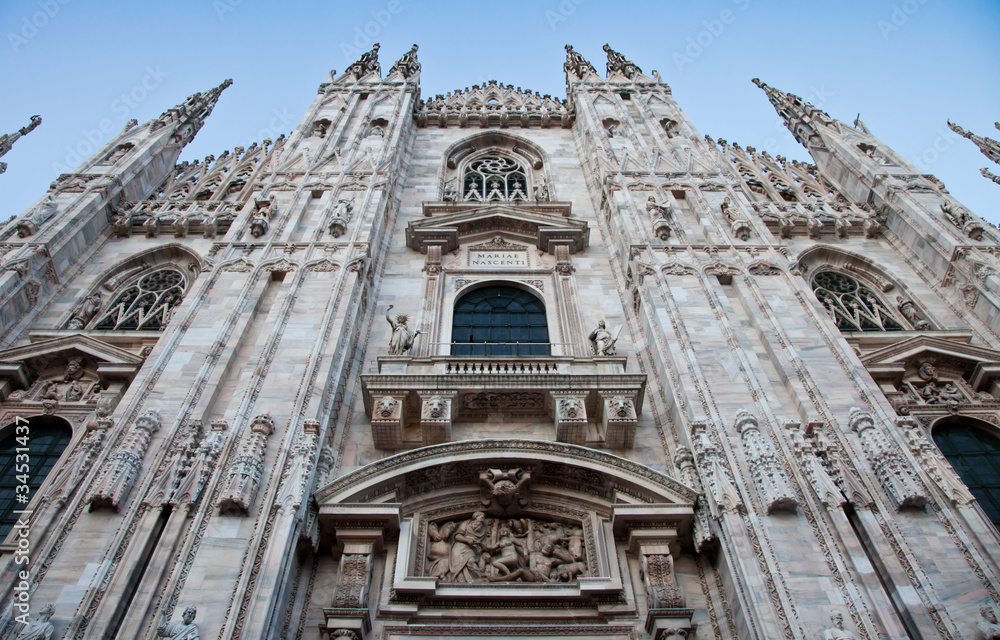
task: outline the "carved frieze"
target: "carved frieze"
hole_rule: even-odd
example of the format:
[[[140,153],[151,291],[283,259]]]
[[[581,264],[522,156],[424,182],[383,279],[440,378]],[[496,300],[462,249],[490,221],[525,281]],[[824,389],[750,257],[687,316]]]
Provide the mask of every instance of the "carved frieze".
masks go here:
[[[448,583],[484,583],[507,582],[544,583],[572,582],[579,576],[590,575],[585,549],[583,529],[581,525],[537,518],[522,518],[508,519],[489,517],[479,510],[463,521],[432,522],[428,524],[427,533],[425,570],[428,575]]]

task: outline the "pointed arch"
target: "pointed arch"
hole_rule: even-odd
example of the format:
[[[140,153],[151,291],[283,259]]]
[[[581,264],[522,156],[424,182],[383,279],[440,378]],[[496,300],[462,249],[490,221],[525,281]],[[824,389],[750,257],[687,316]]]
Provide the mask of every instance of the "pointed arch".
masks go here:
[[[524,137],[494,130],[490,130],[469,136],[451,145],[444,153],[440,187],[441,199],[522,201],[535,200],[550,200],[554,189],[549,172],[549,157],[541,147]],[[472,177],[477,174],[482,184],[467,198],[475,181]],[[499,184],[495,194],[492,188],[492,179],[498,180]],[[521,182],[519,187],[514,182]]]

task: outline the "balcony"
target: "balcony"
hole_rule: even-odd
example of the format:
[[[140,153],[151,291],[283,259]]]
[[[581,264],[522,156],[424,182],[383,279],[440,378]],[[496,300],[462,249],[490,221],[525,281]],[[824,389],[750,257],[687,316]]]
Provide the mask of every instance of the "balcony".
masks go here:
[[[633,447],[638,416],[642,410],[646,380],[645,374],[626,373],[626,357],[436,355],[427,357],[385,356],[377,357],[376,372],[361,375],[366,414],[370,417],[375,445],[383,450],[451,442],[452,424],[458,422],[480,422],[499,417],[511,421],[552,421],[552,439],[557,441],[614,448]],[[600,435],[597,441],[587,435],[596,432]],[[404,434],[417,434],[421,436],[405,439]]]

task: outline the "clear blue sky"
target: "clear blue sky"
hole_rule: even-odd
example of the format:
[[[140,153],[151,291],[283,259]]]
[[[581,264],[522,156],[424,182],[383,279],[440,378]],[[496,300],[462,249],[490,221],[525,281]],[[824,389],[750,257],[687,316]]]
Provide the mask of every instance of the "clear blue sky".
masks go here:
[[[85,2],[81,0],[4,1],[0,6],[1,60],[0,132],[13,132],[39,113],[45,122],[2,159],[11,166],[0,178],[0,220],[19,213],[43,195],[50,181],[79,162],[78,152],[108,139],[100,125],[118,130],[129,117],[144,122],[193,93],[233,77],[234,83],[182,159],[200,158],[294,129],[330,69],[342,72],[372,41],[380,41],[383,71],[414,43],[418,43],[423,97],[490,80],[564,97],[563,45],[570,42],[603,73],[606,41],[649,73],[658,70],[701,133],[803,160],[809,157],[780,124],[764,94],[749,82],[753,77],[817,102],[835,118],[850,122],[859,113],[872,132],[926,172],[939,176],[958,200],[993,223],[1000,221],[1000,188],[979,175],[980,166],[1000,173],[970,142],[952,134],[944,125],[948,118],[981,135],[1000,138],[992,123],[1000,117],[1000,3],[932,0],[869,0],[865,2],[765,2],[758,0],[611,2],[600,0],[556,0],[493,2],[422,2],[418,0],[270,3],[259,0],[209,0],[166,2]]]

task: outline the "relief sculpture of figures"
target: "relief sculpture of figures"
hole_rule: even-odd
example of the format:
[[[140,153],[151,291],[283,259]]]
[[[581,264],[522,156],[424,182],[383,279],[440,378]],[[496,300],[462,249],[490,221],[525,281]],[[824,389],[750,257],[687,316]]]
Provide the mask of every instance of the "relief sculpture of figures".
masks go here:
[[[621,332],[621,327],[619,327],[614,336],[607,330],[605,322],[602,319],[594,330],[590,333],[589,338],[592,348],[593,355],[602,356],[614,356],[616,353],[615,345]]]
[[[54,632],[54,625],[49,621],[54,612],[54,606],[51,604],[46,604],[40,611],[37,617],[34,621],[27,624],[16,636],[15,640],[49,640]]]
[[[838,611],[834,611],[830,617],[833,627],[828,627],[823,633],[823,640],[856,640],[855,634],[849,631],[845,630],[844,626],[843,615]]]
[[[200,632],[198,626],[193,622],[196,615],[197,609],[193,606],[189,606],[184,611],[182,615],[182,621],[168,622],[165,615],[163,623],[157,628],[157,637],[173,640],[200,640]]]
[[[411,334],[407,324],[409,317],[407,314],[397,314],[394,320],[388,313],[395,305],[389,305],[386,314],[386,318],[392,329],[392,334],[390,338],[389,345],[388,355],[406,355],[410,350],[417,335],[421,333],[419,330]]]
[[[1000,640],[1000,628],[995,611],[990,605],[981,605],[980,610],[982,618],[977,624],[977,627],[982,634],[985,640]]]
[[[451,521],[442,524],[429,523],[428,530],[427,574],[446,582],[467,583],[508,582],[530,582],[534,583],[571,582],[578,576],[587,574],[587,566],[584,555],[583,532],[581,527],[557,522],[546,522],[525,518],[488,518],[480,510],[457,525]]]
[[[95,316],[100,309],[102,302],[102,297],[100,292],[96,292],[84,300],[68,322],[67,328],[74,330],[83,329],[88,322]]]

